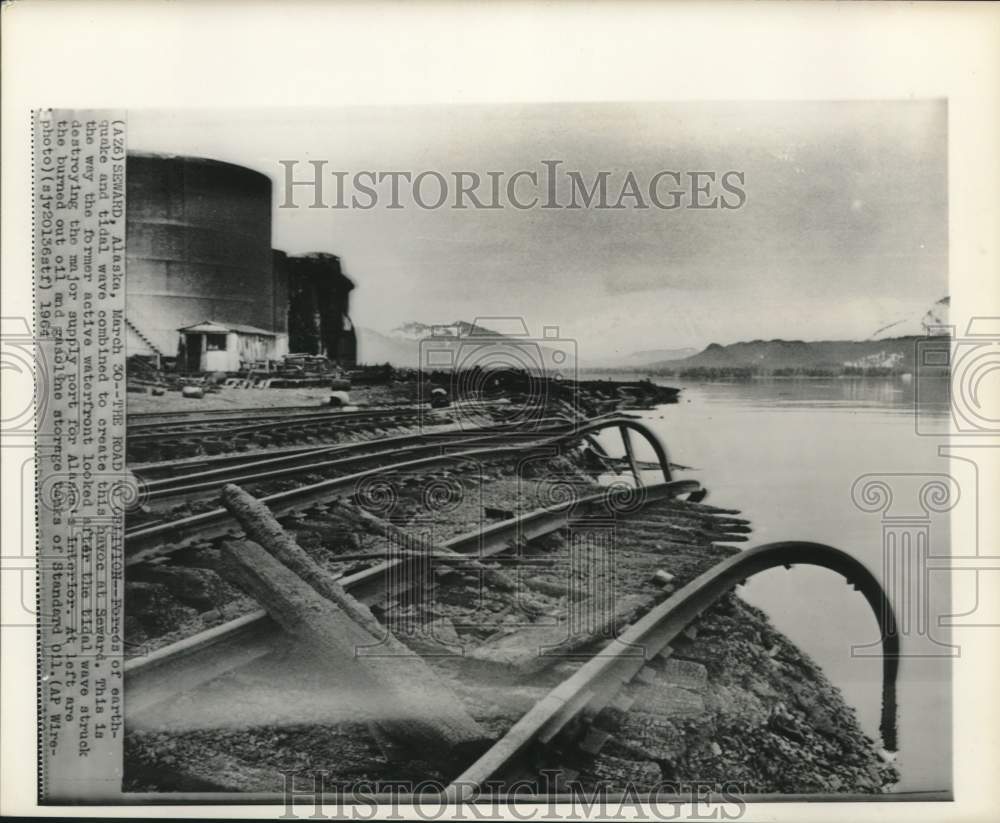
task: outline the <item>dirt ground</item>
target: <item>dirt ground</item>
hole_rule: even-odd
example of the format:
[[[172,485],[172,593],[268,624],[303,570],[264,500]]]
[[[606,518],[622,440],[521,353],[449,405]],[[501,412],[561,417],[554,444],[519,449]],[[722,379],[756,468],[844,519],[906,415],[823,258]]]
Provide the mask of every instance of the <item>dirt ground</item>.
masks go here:
[[[159,412],[257,408],[327,405],[332,390],[325,387],[312,387],[292,389],[244,389],[219,386],[217,391],[208,392],[202,399],[194,399],[182,396],[181,391],[169,391],[158,397],[150,394],[129,393],[127,399],[127,412],[137,414]],[[367,386],[352,388],[348,393],[352,405],[377,405],[390,402],[411,401],[416,399],[416,388],[411,384],[392,384],[387,386]]]

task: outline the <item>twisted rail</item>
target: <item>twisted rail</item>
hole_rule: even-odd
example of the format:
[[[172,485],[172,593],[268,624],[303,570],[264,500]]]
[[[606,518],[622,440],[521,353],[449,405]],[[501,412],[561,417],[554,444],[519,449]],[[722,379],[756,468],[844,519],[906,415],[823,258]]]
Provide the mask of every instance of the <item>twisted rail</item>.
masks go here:
[[[791,541],[766,544],[734,555],[691,581],[629,628],[540,701],[514,725],[508,733],[450,785],[446,796],[457,801],[467,797],[491,778],[501,774],[536,741],[545,743],[585,710],[593,712],[601,709],[647,660],[657,656],[690,623],[735,586],[753,575],[776,567],[803,564],[818,566],[840,573],[864,595],[875,614],[883,639],[883,696],[880,730],[887,749],[896,749],[896,680],[898,673],[900,644],[895,617],[889,600],[878,580],[859,560],[839,549],[820,543]],[[644,653],[637,666],[635,648],[641,647]]]
[[[188,474],[153,479],[145,482],[145,501],[149,503],[180,498],[189,500],[217,492],[225,483],[247,483],[273,480],[308,473],[375,463],[381,458],[397,456],[396,463],[407,453],[412,460],[421,454],[435,455],[445,445],[454,450],[461,446],[482,445],[511,432],[508,426],[466,432],[458,431],[443,433],[409,435],[327,446],[275,456],[244,456],[242,462],[228,460],[229,465],[192,472]],[[564,431],[570,423],[560,419],[547,419],[536,434],[546,436]]]
[[[359,482],[389,471],[427,471],[465,460],[521,455],[530,450],[557,448],[569,442],[588,438],[607,428],[636,431],[649,442],[655,453],[665,482],[672,482],[667,451],[653,431],[640,421],[633,418],[618,417],[600,419],[581,424],[569,432],[554,435],[525,444],[477,449],[441,454],[373,468],[260,498],[279,517],[342,494]],[[226,509],[219,508],[178,520],[137,529],[125,533],[126,565],[142,561],[159,553],[163,544],[219,537],[238,529],[236,522]],[[641,485],[638,469],[633,468],[637,484]]]

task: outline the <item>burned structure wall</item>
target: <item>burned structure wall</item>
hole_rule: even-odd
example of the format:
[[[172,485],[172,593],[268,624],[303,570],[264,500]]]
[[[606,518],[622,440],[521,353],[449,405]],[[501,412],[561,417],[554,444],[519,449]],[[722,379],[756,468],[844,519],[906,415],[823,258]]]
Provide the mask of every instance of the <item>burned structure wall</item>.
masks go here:
[[[340,260],[335,254],[311,253],[297,256],[284,256],[280,263],[287,275],[289,351],[295,353],[322,354],[346,367],[356,364],[356,336],[349,314],[349,298],[355,284],[342,272]]]

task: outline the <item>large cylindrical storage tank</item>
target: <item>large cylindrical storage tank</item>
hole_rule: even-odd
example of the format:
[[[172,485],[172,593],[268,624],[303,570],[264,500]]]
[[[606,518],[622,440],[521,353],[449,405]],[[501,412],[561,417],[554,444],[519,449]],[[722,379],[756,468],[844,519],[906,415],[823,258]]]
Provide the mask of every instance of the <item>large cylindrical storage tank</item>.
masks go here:
[[[286,306],[277,292],[271,244],[272,207],[271,182],[267,176],[239,165],[193,157],[129,153],[127,160],[127,310],[130,340],[143,340],[163,356],[173,357],[178,351],[178,329],[206,321],[241,324],[277,333],[276,319],[284,316]]]

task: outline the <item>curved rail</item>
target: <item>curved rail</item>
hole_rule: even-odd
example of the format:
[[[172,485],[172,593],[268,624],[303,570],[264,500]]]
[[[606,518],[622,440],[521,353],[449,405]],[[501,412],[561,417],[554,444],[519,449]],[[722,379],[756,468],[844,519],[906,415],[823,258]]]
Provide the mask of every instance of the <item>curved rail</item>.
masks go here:
[[[636,665],[636,647],[643,649],[642,661],[654,658],[695,619],[730,590],[753,575],[780,566],[804,564],[826,568],[841,574],[863,594],[874,612],[882,634],[883,650],[883,697],[880,730],[887,749],[896,749],[895,686],[898,672],[900,643],[893,609],[879,581],[860,561],[842,550],[820,543],[789,541],[761,545],[726,559],[687,584],[633,625],[534,706],[495,745],[452,783],[447,792],[451,799],[460,800],[512,765],[515,758],[537,741],[548,741],[584,710],[599,711],[641,667]]]
[[[300,474],[375,461],[381,457],[411,453],[411,459],[424,452],[435,452],[446,439],[451,447],[484,443],[495,437],[518,432],[509,425],[467,432],[457,431],[453,435],[459,439],[452,441],[441,434],[405,435],[383,441],[366,441],[319,448],[304,454],[252,460],[235,467],[213,469],[146,482],[145,489],[147,502],[182,497],[186,499],[199,494],[212,493],[225,483],[236,482],[246,483],[273,480]],[[656,451],[661,468],[665,466],[664,481],[669,483],[671,478],[665,452],[657,439],[650,439],[650,432],[634,421],[615,421],[614,425],[621,431],[629,465],[638,486],[644,483],[627,433],[634,428],[644,435]],[[557,417],[537,421],[538,427],[531,433],[536,437],[558,433],[572,422]],[[362,452],[381,445],[393,447],[380,451],[348,455],[318,462],[300,462],[331,452]]]
[[[621,434],[627,457],[637,485],[642,486],[643,482],[634,455],[629,432],[634,431],[643,436],[653,449],[665,482],[669,483],[672,479],[666,450],[659,438],[643,421],[630,416],[617,416],[612,418],[595,420],[582,428],[587,429],[587,433],[595,433],[605,428],[618,428]]]
[[[519,455],[529,450],[552,448],[592,435],[606,428],[628,428],[641,434],[653,446],[666,483],[672,482],[666,450],[653,431],[640,421],[630,418],[608,418],[585,423],[569,432],[521,445],[475,449],[426,457],[373,468],[260,498],[278,517],[324,501],[342,493],[356,483],[389,471],[425,471],[465,460],[484,458],[493,459]],[[163,543],[220,537],[237,528],[236,522],[224,507],[177,520],[138,529],[125,533],[126,565],[141,561],[151,554],[156,554]]]

